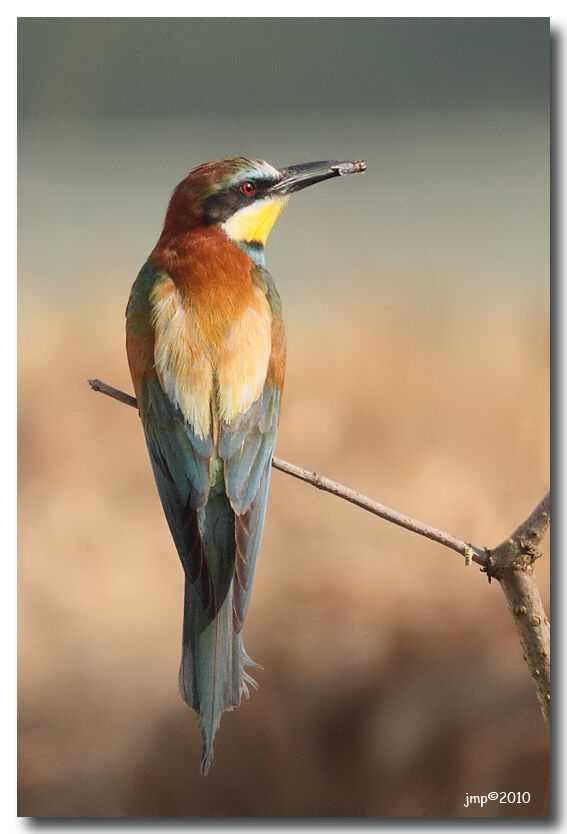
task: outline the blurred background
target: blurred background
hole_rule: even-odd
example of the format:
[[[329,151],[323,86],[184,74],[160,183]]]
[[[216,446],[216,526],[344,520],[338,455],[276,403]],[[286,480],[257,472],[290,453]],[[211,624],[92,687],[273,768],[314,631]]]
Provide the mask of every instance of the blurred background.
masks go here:
[[[549,26],[548,19],[26,19],[19,20],[19,814],[23,816],[379,816],[540,816],[548,813],[548,745],[533,689],[500,588],[454,554],[275,471],[246,636],[247,651],[264,666],[250,700],[222,719],[210,776],[199,777],[200,742],[195,718],[176,693],[183,596],[181,568],[158,500],[136,411],[90,391],[86,379],[96,377],[131,393],[124,346],[124,310],[132,282],[159,235],[170,192],[194,165],[209,159],[242,154],[280,165],[326,158],[368,160],[366,175],[323,184],[294,197],[271,234],[266,256],[284,303],[290,357],[276,453],[481,546],[496,546],[532,510],[549,485]],[[467,794],[530,791],[531,803],[464,807]],[[536,571],[547,607],[549,572],[547,543]]]

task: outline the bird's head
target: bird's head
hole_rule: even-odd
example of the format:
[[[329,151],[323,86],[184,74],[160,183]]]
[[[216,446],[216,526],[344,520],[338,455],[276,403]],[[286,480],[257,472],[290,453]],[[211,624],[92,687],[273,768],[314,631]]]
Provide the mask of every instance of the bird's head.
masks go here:
[[[351,163],[331,161],[307,163],[287,166],[279,170],[264,161],[239,157],[231,159],[219,160],[197,166],[177,187],[172,196],[166,218],[166,229],[182,231],[200,226],[214,226],[220,228],[233,243],[263,247],[280,212],[292,193],[313,184],[334,177],[365,170],[366,165],[363,161]]]

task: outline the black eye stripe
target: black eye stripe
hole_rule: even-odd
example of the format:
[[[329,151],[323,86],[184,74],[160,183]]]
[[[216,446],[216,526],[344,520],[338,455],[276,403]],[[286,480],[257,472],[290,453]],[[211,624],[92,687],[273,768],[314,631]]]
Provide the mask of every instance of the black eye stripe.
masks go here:
[[[279,180],[275,179],[269,180],[261,178],[243,177],[241,180],[218,192],[212,194],[203,201],[203,224],[208,225],[217,225],[223,223],[240,209],[264,197],[272,185]],[[245,194],[242,190],[242,186],[247,182],[254,183],[255,189],[253,194]]]

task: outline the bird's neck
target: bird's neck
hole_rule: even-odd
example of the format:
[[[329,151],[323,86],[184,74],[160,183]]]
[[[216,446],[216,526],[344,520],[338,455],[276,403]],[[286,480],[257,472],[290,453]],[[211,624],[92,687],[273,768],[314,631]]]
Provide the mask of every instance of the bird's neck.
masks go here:
[[[265,269],[266,266],[265,261],[265,252],[263,244],[256,241],[231,241],[239,248],[253,261],[255,265]]]
[[[232,269],[248,274],[251,260],[258,268],[265,269],[265,257],[263,244],[257,241],[238,241],[229,239],[225,232],[213,227],[203,227],[182,232],[177,232],[165,227],[149,259],[156,269],[166,271],[175,278],[189,272],[195,258],[220,257],[225,264],[230,263]]]

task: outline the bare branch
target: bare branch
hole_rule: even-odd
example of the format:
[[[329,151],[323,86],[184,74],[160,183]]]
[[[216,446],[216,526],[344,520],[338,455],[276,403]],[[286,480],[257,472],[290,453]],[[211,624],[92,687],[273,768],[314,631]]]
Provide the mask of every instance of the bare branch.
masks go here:
[[[541,555],[538,546],[550,523],[550,492],[546,495],[529,516],[508,539],[492,551],[478,548],[450,534],[400,513],[326,477],[302,468],[278,458],[273,458],[272,465],[277,469],[343,499],[388,521],[443,545],[464,556],[466,564],[477,562],[490,580],[495,577],[502,587],[519,636],[523,652],[533,681],[544,720],[549,729],[550,701],[550,635],[549,624],[533,574],[535,560]],[[133,407],[138,407],[135,398],[98,380],[89,380],[92,389]]]
[[[518,633],[524,657],[527,663],[546,725],[549,730],[550,712],[550,627],[534,575],[534,563],[541,555],[538,547],[550,524],[550,495],[549,491],[529,516],[510,537],[489,554],[488,575],[497,578],[504,593]]]
[[[543,717],[548,731],[550,719],[550,626],[533,573],[533,567],[529,570],[505,570],[499,580],[517,629],[523,652],[536,692]]]

